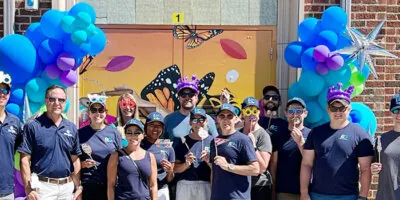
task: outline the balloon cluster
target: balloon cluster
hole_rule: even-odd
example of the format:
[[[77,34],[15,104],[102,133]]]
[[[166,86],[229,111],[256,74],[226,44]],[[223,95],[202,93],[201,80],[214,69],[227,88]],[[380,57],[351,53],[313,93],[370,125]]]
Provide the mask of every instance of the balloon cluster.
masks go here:
[[[343,9],[339,7],[333,6],[325,10],[321,20],[314,18],[308,18],[302,21],[298,28],[298,35],[301,41],[294,41],[287,45],[284,52],[284,60],[291,66],[295,68],[302,68],[300,79],[289,87],[289,98],[295,97],[299,97],[306,101],[309,113],[305,121],[307,126],[314,127],[329,121],[329,115],[325,112],[327,105],[327,94],[328,88],[340,82],[344,84],[344,89],[351,85],[355,86],[352,98],[362,93],[366,81],[370,73],[368,67],[363,67],[363,71],[359,71],[358,60],[347,63],[343,61],[347,58],[343,55],[331,53],[334,51],[353,44],[346,34],[347,15]],[[362,127],[368,129],[374,133],[376,128],[376,120],[372,111],[368,112],[360,111],[360,113],[366,113],[367,117],[363,117],[363,121],[370,121],[375,123],[369,127]],[[357,106],[353,109],[370,110],[367,106],[363,107]]]
[[[74,85],[78,79],[76,71],[81,64],[83,59],[86,55],[95,55],[103,51],[106,45],[106,38],[104,32],[94,25],[96,18],[96,14],[92,6],[86,3],[82,2],[75,5],[68,11],[61,11],[53,9],[44,13],[40,21],[36,23],[32,23],[28,28],[25,35],[14,34],[8,35],[0,40],[0,71],[10,74],[12,81],[12,88],[10,102],[7,106],[7,111],[21,117],[22,113],[25,94],[28,98],[30,111],[34,113],[40,109],[44,104],[45,92],[46,88],[51,85],[56,84],[66,88]]]

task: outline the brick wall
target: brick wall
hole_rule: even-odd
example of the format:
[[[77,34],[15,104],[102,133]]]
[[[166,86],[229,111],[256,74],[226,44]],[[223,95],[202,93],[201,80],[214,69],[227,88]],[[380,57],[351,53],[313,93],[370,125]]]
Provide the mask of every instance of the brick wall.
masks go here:
[[[386,17],[387,21],[383,27],[378,37],[379,44],[393,53],[400,56],[400,13],[400,0],[352,0],[351,15],[351,26],[356,28],[365,34],[369,33],[376,26]],[[393,122],[390,111],[388,111],[390,99],[395,93],[399,92],[400,82],[400,59],[378,58],[374,58],[375,67],[378,73],[378,80],[375,80],[371,75],[366,83],[366,88],[361,95],[353,100],[362,102],[369,106],[374,112],[378,121],[378,126],[377,135],[393,128]],[[340,0],[305,0],[305,17],[312,17],[321,18],[322,13],[327,7],[340,4]],[[372,182],[369,198],[374,199],[377,187],[378,177],[374,175]]]

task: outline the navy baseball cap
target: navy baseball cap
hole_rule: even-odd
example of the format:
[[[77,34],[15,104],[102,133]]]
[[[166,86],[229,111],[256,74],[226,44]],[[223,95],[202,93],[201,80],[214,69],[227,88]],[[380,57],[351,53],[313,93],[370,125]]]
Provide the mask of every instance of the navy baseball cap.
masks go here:
[[[234,106],[233,105],[228,103],[223,103],[225,104],[222,104],[217,113],[217,115],[221,114],[219,113],[225,110],[228,111],[229,111],[235,115],[236,117],[237,115],[236,110]]]
[[[393,96],[390,103],[390,111],[392,112],[397,109],[400,109],[400,94],[397,94]]]
[[[264,87],[263,90],[263,95],[264,95],[269,91],[275,91],[280,97],[280,93],[279,90],[276,86],[272,85],[268,85]]]
[[[250,106],[254,106],[258,108],[259,109],[260,109],[259,105],[259,101],[256,98],[252,97],[247,97],[242,103],[242,105],[241,103],[242,109],[243,109]]]
[[[135,119],[132,119],[128,120],[125,126],[125,129],[129,127],[130,126],[134,125],[140,128],[143,133],[144,131],[144,127],[143,123],[139,120]]]
[[[195,115],[199,115],[205,118],[207,118],[205,110],[201,108],[197,107],[195,107],[190,113],[190,117],[194,117]]]
[[[286,107],[286,108],[293,103],[297,103],[301,104],[303,108],[306,108],[306,103],[301,98],[295,97],[289,100],[288,101]]]
[[[153,122],[159,122],[163,124],[164,126],[164,118],[160,113],[156,112],[154,112],[150,113],[147,117],[146,122],[146,124]]]

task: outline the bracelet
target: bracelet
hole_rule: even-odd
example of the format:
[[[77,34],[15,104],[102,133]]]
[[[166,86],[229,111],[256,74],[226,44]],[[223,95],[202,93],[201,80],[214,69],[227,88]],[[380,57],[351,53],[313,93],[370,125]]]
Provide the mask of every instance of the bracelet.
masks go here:
[[[76,189],[74,190],[79,190],[77,189],[82,190],[83,190],[83,186],[81,185],[77,186],[75,186]]]

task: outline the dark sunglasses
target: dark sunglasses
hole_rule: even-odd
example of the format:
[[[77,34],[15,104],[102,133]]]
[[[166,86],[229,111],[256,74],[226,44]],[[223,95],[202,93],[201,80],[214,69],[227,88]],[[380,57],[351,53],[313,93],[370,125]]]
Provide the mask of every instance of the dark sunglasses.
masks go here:
[[[278,101],[279,99],[279,95],[264,95],[263,99],[264,97],[264,100],[270,101],[268,100],[272,99],[274,101]]]
[[[2,88],[1,90],[0,88],[0,94],[8,95],[10,91],[10,90],[6,88]]]
[[[393,110],[392,113],[395,114],[399,114],[400,110],[400,109],[395,109],[397,110]]]
[[[105,112],[105,108],[101,107],[102,108],[96,108],[92,107],[91,109],[90,107],[90,112],[93,114],[98,112],[99,113],[104,113]]]
[[[342,106],[338,107],[332,106],[330,104],[329,109],[331,112],[342,112],[346,111],[347,107],[348,106]]]
[[[190,92],[186,92],[188,93],[182,93],[181,92],[180,97],[185,98],[189,98],[187,97],[192,98],[194,96],[195,96],[196,93]]]
[[[134,130],[136,131],[131,132],[133,131],[126,131],[125,135],[130,135],[134,134],[135,135],[139,135],[143,133],[141,130]]]
[[[60,98],[48,97],[46,98],[50,101],[48,102],[53,102],[51,103],[58,101],[60,103],[65,103],[66,101],[66,99],[64,98]]]
[[[217,116],[221,119],[223,119],[228,118],[226,119],[230,120],[234,118],[234,115],[230,114],[227,115],[221,114]]]
[[[287,110],[288,114],[292,114],[299,115],[303,114],[304,110],[305,109],[294,108],[290,108]]]
[[[205,118],[195,118],[191,119],[191,122],[195,124],[200,123],[204,123],[205,122]]]

